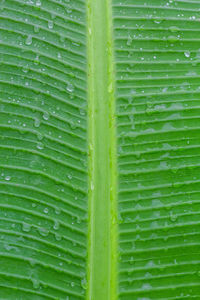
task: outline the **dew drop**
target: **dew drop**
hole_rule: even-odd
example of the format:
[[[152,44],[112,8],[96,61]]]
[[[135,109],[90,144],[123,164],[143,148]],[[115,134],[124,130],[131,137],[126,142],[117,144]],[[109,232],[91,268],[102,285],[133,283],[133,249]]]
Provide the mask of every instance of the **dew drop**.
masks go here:
[[[32,267],[34,267],[36,265],[36,261],[32,259],[30,259],[29,262]]]
[[[79,112],[81,116],[85,116],[86,113],[84,109],[81,108],[80,107]]]
[[[49,29],[53,29],[53,22],[54,21],[50,20],[48,22],[48,27]]]
[[[38,25],[34,25],[34,32],[37,33],[39,32],[39,26]]]
[[[37,118],[35,118],[34,122],[34,126],[37,127],[41,126],[40,125],[40,120]]]
[[[55,238],[58,242],[59,241],[63,238],[58,234],[55,234]]]
[[[85,277],[81,280],[81,284],[82,288],[86,290],[87,288],[87,281]]]
[[[49,118],[49,113],[48,112],[44,112],[43,117],[44,120],[48,120]]]
[[[42,211],[46,214],[48,214],[48,210],[49,212],[48,208],[46,208]]]
[[[36,147],[38,147],[36,148],[40,150],[44,149],[44,144],[40,142],[38,142]]]
[[[29,34],[25,41],[26,46],[27,45],[31,45],[32,43],[32,36],[30,35]]]
[[[36,0],[36,6],[39,7],[41,6],[41,1],[40,0]]]
[[[170,215],[170,219],[173,223],[174,222],[177,220],[177,215],[176,215],[172,213]]]
[[[30,279],[32,280],[33,288],[35,289],[39,289],[40,285],[40,282],[36,279]]]
[[[68,92],[72,93],[74,90],[74,86],[70,83],[69,82],[66,88]]]
[[[190,51],[185,51],[184,53],[185,57],[189,58],[190,56]]]
[[[25,232],[29,232],[31,229],[31,225],[27,223],[24,223],[23,221],[22,226],[22,230]]]
[[[142,290],[148,290],[152,288],[152,286],[148,283],[144,283],[142,286]]]
[[[127,42],[128,47],[129,46],[130,46],[132,42],[132,38],[129,34]]]
[[[55,212],[58,216],[61,212],[60,208],[56,208],[55,211]]]
[[[38,54],[34,60],[34,64],[37,65],[39,64],[39,57]]]
[[[22,69],[23,72],[26,73],[27,73],[29,69],[27,68],[29,67],[24,66]]]
[[[179,28],[175,26],[171,26],[170,28],[169,26],[169,30],[172,32],[176,32],[180,30]]]
[[[55,229],[53,230],[58,230],[60,227],[60,225],[58,221],[56,219],[53,227]]]
[[[76,129],[77,125],[76,127],[76,124],[75,124],[73,122],[69,123],[69,124],[72,130]]]
[[[40,227],[39,229],[38,227],[38,230],[39,234],[46,237],[49,233],[48,229]]]
[[[155,24],[159,24],[163,21],[159,19],[154,19],[153,23],[154,22]]]
[[[8,181],[12,178],[10,176],[6,176],[5,179],[7,181]]]
[[[172,43],[178,41],[178,37],[176,36],[169,36],[168,39],[168,41]]]
[[[43,135],[41,133],[37,133],[37,139],[41,141],[43,139]]]

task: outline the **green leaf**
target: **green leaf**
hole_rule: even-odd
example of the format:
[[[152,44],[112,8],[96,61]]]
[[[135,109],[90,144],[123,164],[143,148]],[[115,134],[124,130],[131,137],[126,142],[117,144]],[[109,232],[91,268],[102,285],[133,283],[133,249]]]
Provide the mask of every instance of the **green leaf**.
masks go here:
[[[200,299],[199,228],[200,196],[200,105],[200,51],[199,40],[200,1],[181,0],[0,0],[0,211],[0,299],[23,300],[27,299],[96,300],[165,300]]]

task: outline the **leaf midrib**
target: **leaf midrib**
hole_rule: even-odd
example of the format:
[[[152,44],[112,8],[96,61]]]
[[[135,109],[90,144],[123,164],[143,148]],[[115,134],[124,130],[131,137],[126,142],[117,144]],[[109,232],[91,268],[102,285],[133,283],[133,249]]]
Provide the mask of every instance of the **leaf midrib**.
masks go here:
[[[88,229],[89,233],[88,248],[87,273],[87,279],[88,279],[86,296],[87,300],[115,300],[117,297],[117,285],[116,281],[117,273],[117,205],[116,196],[117,192],[116,188],[117,184],[116,149],[115,105],[114,92],[114,81],[115,76],[114,71],[112,21],[112,13],[111,0],[87,0],[87,14],[88,30],[87,34],[88,40],[87,48],[88,58],[88,113],[89,171],[89,222]]]

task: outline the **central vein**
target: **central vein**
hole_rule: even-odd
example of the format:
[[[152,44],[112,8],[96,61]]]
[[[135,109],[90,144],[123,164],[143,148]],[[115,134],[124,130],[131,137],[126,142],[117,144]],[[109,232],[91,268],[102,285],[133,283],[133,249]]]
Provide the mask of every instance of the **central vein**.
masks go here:
[[[88,95],[89,99],[88,103],[89,159],[89,179],[90,183],[89,190],[89,232],[88,255],[88,264],[87,271],[88,275],[87,296],[87,300],[117,300],[116,278],[117,270],[117,226],[116,222],[117,218],[116,189],[117,174],[116,167],[116,139],[115,116],[114,89],[114,68],[113,59],[112,26],[111,0],[88,0],[87,6],[88,20]]]

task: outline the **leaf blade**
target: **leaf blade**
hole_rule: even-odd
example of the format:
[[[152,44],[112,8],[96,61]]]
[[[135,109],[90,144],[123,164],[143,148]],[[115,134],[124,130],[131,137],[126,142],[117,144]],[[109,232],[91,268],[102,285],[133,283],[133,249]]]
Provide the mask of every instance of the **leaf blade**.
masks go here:
[[[198,248],[198,209],[191,208],[198,199],[199,182],[198,177],[198,159],[192,149],[198,147],[199,124],[198,109],[194,113],[193,106],[198,106],[199,96],[197,80],[198,76],[198,31],[199,3],[187,1],[170,1],[169,3],[154,1],[146,5],[144,1],[126,1],[122,3],[116,0],[114,4],[114,19],[117,90],[116,95],[117,103],[119,189],[119,209],[120,219],[119,232],[120,238],[119,242],[121,259],[119,266],[119,299],[178,299],[199,297],[198,263],[196,259],[196,252]]]
[[[24,298],[28,297],[36,299],[67,299],[83,299],[85,293],[86,263],[87,201],[86,195],[87,189],[87,154],[86,73],[86,56],[85,11],[83,3],[79,1],[69,4],[59,3],[55,1],[36,1],[32,2],[16,1],[7,1],[2,3],[1,18],[1,31],[2,41],[0,49],[1,57],[1,122],[1,203],[1,273],[3,278],[1,285],[1,297],[5,294],[7,299]]]

